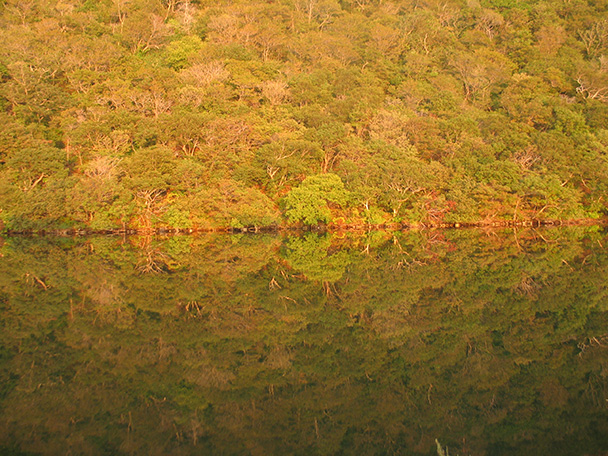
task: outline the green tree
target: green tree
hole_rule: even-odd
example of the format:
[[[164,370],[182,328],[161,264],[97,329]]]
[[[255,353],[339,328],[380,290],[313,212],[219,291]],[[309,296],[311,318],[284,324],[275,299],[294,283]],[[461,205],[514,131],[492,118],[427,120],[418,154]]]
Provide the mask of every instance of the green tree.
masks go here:
[[[313,225],[321,222],[326,223],[331,221],[331,212],[328,204],[334,204],[340,206],[346,206],[350,198],[350,194],[345,188],[343,183],[339,176],[331,173],[307,177],[299,186],[293,189],[287,194],[283,200],[283,204],[285,216],[292,222],[302,222],[308,225]]]

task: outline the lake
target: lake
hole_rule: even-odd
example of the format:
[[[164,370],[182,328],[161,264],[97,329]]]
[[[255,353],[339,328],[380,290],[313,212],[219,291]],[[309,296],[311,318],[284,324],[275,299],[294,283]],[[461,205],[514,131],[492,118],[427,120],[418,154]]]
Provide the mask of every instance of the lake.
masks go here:
[[[0,240],[0,454],[147,454],[156,455],[225,454],[282,454],[527,455],[599,455],[608,452],[608,234],[598,226],[544,229],[458,230],[318,234],[210,235],[159,237],[105,237],[71,238],[11,237]]]

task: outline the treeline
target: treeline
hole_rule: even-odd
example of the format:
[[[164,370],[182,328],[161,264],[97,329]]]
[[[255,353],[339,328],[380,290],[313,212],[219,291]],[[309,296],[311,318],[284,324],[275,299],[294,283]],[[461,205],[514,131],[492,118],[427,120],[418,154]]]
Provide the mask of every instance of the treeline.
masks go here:
[[[5,229],[215,228],[327,223],[454,222],[596,218],[605,214],[608,180],[608,24],[607,1],[559,0],[424,1],[322,0],[229,1],[225,0],[52,0],[2,0],[0,6],[0,216]]]

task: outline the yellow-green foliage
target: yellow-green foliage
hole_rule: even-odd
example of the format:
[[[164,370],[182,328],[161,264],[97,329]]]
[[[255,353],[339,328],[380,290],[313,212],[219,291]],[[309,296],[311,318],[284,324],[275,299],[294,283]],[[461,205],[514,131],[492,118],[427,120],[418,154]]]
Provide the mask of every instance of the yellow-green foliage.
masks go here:
[[[365,212],[370,220],[421,222],[596,217],[606,213],[608,183],[606,120],[608,116],[607,29],[608,18],[604,1],[573,5],[562,1],[505,0],[425,2],[325,0],[182,1],[64,0],[31,2],[5,1],[0,9],[0,215],[7,229],[158,227],[243,226],[303,221],[308,225],[330,220],[331,202],[306,195],[306,177],[337,174],[353,197],[341,215],[353,220]],[[227,187],[240,189],[237,197],[217,202]],[[291,202],[280,215],[275,208],[286,196]]]
[[[349,200],[350,196],[339,176],[330,173],[307,177],[299,186],[291,190],[283,200],[283,204],[285,208],[285,214],[288,219],[293,222],[303,222],[304,224],[311,225],[321,222],[327,223],[331,221],[331,212],[328,206],[329,202],[339,206],[345,206]]]

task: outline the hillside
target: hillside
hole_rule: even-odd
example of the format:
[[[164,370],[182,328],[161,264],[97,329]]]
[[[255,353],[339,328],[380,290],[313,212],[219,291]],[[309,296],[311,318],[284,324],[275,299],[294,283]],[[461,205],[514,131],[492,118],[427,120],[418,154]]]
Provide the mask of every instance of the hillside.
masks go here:
[[[406,1],[366,0],[155,0],[5,0],[0,2],[0,215],[6,230],[152,228],[189,229],[328,223],[351,224],[468,222],[598,218],[606,213],[608,197],[608,1],[560,0],[452,0]]]

